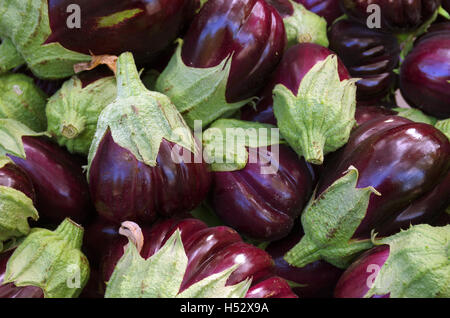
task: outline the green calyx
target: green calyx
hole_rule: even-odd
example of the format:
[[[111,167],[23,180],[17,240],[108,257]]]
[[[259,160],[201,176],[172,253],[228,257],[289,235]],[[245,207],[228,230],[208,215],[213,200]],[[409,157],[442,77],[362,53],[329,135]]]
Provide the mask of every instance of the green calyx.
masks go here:
[[[32,200],[23,193],[10,187],[0,185],[0,253],[3,249],[3,242],[27,235],[31,231],[27,220],[30,218],[36,221],[39,217],[36,209],[34,208]],[[7,159],[0,159],[0,169],[4,163],[7,164]]]
[[[16,249],[9,260],[7,266],[4,279],[4,283],[13,283],[17,286],[35,286],[41,288],[46,298],[70,298],[78,296],[88,281],[89,275],[89,264],[87,259],[81,251],[81,247],[83,238],[83,228],[69,219],[65,219],[54,232],[46,229],[34,228],[21,244]]]
[[[293,1],[289,1],[293,7],[293,14],[290,16],[283,19],[284,21],[285,28],[288,41],[288,47],[299,43],[315,43],[328,48],[329,43],[327,35],[327,23],[325,19],[306,9],[303,5]]]
[[[198,148],[191,131],[169,98],[161,93],[149,91],[142,82],[139,76],[132,54],[127,52],[120,55],[117,61],[117,98],[102,111],[99,117],[95,134],[89,151],[88,162],[88,170],[94,157],[100,142],[109,129],[113,139],[118,145],[128,150],[140,161],[151,167],[156,166],[156,160],[163,138],[174,143],[196,155]]]
[[[42,136],[47,134],[43,132],[38,133],[32,130],[23,124],[15,120],[11,119],[0,119],[0,156],[9,154],[25,159],[26,156],[23,144],[22,137],[27,136]]]
[[[392,236],[374,241],[375,245],[381,245],[385,244],[389,245],[389,254],[388,258],[380,270],[371,287],[365,297],[370,297],[374,295],[381,295],[390,294],[391,298],[450,298],[450,225],[442,227],[434,227],[424,224],[412,226],[408,229]]]
[[[45,116],[46,94],[34,84],[33,79],[23,74],[17,73],[12,74],[5,74],[0,76],[0,118],[9,118],[17,120],[36,131],[44,131],[47,126],[47,121]]]
[[[351,166],[344,176],[337,180],[318,197],[311,200],[301,216],[301,221],[305,234],[298,244],[285,254],[284,259],[294,267],[303,267],[317,260],[324,260],[337,267],[344,269],[348,267],[357,254],[365,250],[370,249],[373,245],[370,239],[364,240],[354,240],[352,237],[365,216],[371,194],[380,195],[373,187],[361,188],[356,188],[358,177],[358,170]]]
[[[156,90],[168,96],[176,106],[178,110],[183,116],[189,126],[193,129],[195,120],[201,121],[202,127],[206,126],[223,115],[237,110],[252,100],[252,98],[234,103],[228,103],[226,100],[226,91],[232,60],[232,56],[225,58],[219,65],[209,68],[196,68],[185,65],[181,57],[182,41],[180,40],[179,46],[170,61],[167,67],[159,77],[156,83]]]
[[[35,75],[41,78],[48,79],[55,79],[68,77],[74,74],[73,66],[78,63],[88,61],[92,58],[88,55],[79,53],[67,49],[58,43],[52,43],[44,44],[51,33],[48,11],[48,2],[43,0],[2,0],[0,3],[0,36],[3,40],[2,44],[9,41],[6,48],[0,48],[2,58],[0,60],[0,73],[7,71],[25,62]]]
[[[181,238],[180,231],[177,229],[174,233],[161,248],[158,252],[146,260],[140,256],[138,248],[133,243],[135,240],[130,237],[130,242],[127,246],[124,254],[117,264],[107,286],[105,294],[105,298],[243,298],[246,294],[250,286],[251,280],[247,279],[240,283],[230,286],[225,286],[227,281],[230,276],[236,269],[237,265],[231,267],[217,274],[212,275],[194,284],[180,293],[180,288],[187,269],[188,259]]]
[[[235,119],[219,119],[212,124],[203,134],[203,140],[204,150],[208,163],[211,163],[211,171],[234,171],[244,169],[250,159],[254,163],[258,158],[249,158],[249,152],[247,148],[256,148],[277,145],[284,142],[280,140],[279,131],[275,126],[253,122],[249,122]],[[257,156],[257,151],[253,153]]]
[[[51,97],[47,103],[46,112],[48,123],[48,127],[47,131],[56,139],[60,146],[64,146],[72,153],[87,155],[95,133],[98,118],[101,112],[104,108],[115,100],[117,92],[116,81],[114,76],[101,78],[83,88],[82,80],[74,76],[64,83],[60,90]]]
[[[356,79],[340,81],[338,71],[337,55],[330,55],[324,60],[319,62],[305,75],[300,84],[298,91],[295,96],[286,86],[279,84],[273,89],[274,111],[281,134],[299,156],[304,156],[306,161],[319,165],[323,163],[324,155],[334,151],[343,146],[348,140],[350,133],[356,122],[354,118],[356,103]]]
[[[441,120],[440,120],[435,123],[435,127],[445,134],[447,137],[448,138],[450,139],[450,117],[449,119]]]
[[[436,118],[426,115],[421,111],[419,109],[411,108],[394,108],[393,110],[397,112],[399,116],[403,117],[415,122],[426,123],[426,124],[435,125],[437,120]]]

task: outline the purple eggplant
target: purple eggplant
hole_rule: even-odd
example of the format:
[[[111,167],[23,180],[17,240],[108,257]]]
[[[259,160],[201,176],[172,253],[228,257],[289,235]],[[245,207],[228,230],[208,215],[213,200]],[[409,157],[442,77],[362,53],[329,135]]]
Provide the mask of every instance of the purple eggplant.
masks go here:
[[[396,76],[393,71],[397,66],[399,61],[400,47],[397,39],[393,34],[385,33],[375,29],[370,29],[365,26],[358,23],[346,20],[341,20],[332,25],[329,32],[330,49],[334,51],[340,56],[352,77],[361,78],[357,83],[358,89],[357,93],[358,100],[375,100],[386,96],[395,82]]]
[[[288,49],[284,55],[283,58],[271,79],[264,89],[260,99],[255,108],[248,106],[242,110],[241,119],[245,120],[254,121],[276,125],[276,119],[273,112],[273,104],[272,91],[277,84],[282,84],[292,91],[296,93],[303,78],[310,69],[318,62],[323,60],[334,53],[328,49],[319,45],[310,43],[306,43],[296,45]],[[339,72],[340,81],[351,78],[344,64],[338,58]]]
[[[36,192],[36,207],[39,212],[41,221],[53,223],[58,223],[68,217],[80,223],[85,221],[89,215],[93,213],[94,209],[89,194],[89,189],[82,168],[82,161],[77,157],[72,156],[67,152],[59,147],[46,137],[36,137],[24,136],[22,138],[26,159],[10,155],[9,157],[28,174],[32,181]]]
[[[450,0],[442,0],[442,5],[445,10],[450,13]]]
[[[309,10],[326,19],[328,24],[330,25],[339,17],[343,14],[341,9],[339,5],[339,0],[293,0],[305,6]]]
[[[214,210],[224,223],[236,229],[244,235],[256,240],[269,241],[280,239],[288,234],[291,230],[295,220],[300,214],[311,194],[314,186],[313,182],[312,169],[303,159],[298,158],[295,152],[285,145],[278,145],[276,149],[272,146],[267,147],[267,151],[260,148],[248,148],[249,156],[258,156],[257,162],[248,162],[243,169],[234,171],[214,171],[214,180],[212,194],[212,201]],[[261,169],[271,160],[276,160],[277,170],[273,173],[264,174]]]
[[[450,118],[450,34],[449,23],[445,23],[437,30],[433,30],[419,39],[413,49],[406,57],[401,66],[400,73],[400,86],[401,92],[405,99],[411,106],[416,107],[428,114],[440,118]]]
[[[33,201],[33,203],[36,203],[36,195],[34,187],[32,182],[30,178],[24,170],[12,162],[6,164],[0,168],[0,186],[10,187],[23,193]]]
[[[355,117],[358,125],[360,125],[364,124],[364,123],[376,118],[385,116],[396,115],[396,112],[382,106],[359,106],[356,108]]]
[[[437,10],[441,4],[441,0],[413,0],[409,1],[397,0],[339,0],[344,13],[361,24],[366,25],[371,16],[374,12],[373,5],[377,5],[380,11],[374,11],[379,13],[380,23],[381,30],[388,32],[397,31],[405,31],[417,29],[430,18]]]

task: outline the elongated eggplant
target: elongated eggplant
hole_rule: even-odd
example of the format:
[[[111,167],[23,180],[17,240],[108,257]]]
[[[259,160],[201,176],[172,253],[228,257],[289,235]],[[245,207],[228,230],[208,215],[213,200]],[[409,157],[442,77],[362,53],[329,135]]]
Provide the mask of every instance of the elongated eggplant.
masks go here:
[[[185,118],[189,126],[193,127],[194,120],[201,120],[204,127],[216,119],[227,113],[234,112],[252,99],[264,85],[279,62],[286,46],[286,36],[283,21],[276,9],[261,0],[209,0],[202,8],[194,20],[168,66],[158,79],[156,89],[170,98]]]
[[[393,71],[397,66],[399,62],[400,46],[397,39],[393,34],[382,32],[376,29],[370,29],[365,26],[353,21],[345,20],[341,20],[332,25],[329,32],[330,49],[334,51],[340,56],[352,77],[361,78],[357,83],[358,89],[357,94],[358,100],[375,100],[386,96],[395,82],[396,76]]]
[[[440,118],[446,118],[450,117],[450,36],[450,30],[442,26],[439,30],[433,31],[419,40],[413,49],[406,57],[401,66],[400,73],[400,89],[405,99],[411,106],[419,108],[429,115]],[[450,22],[444,25],[450,25]]]
[[[274,268],[272,258],[264,251],[252,245],[243,242],[237,232],[229,227],[223,226],[208,228],[202,221],[190,218],[184,219],[176,219],[172,218],[158,223],[150,227],[142,228],[143,243],[140,239],[135,240],[136,234],[135,230],[130,231],[131,242],[137,242],[140,247],[140,255],[146,260],[162,249],[174,233],[178,229],[187,260],[187,264],[178,292],[182,293],[197,283],[233,266],[237,266],[225,282],[227,286],[238,284],[249,278],[252,279],[250,288],[247,293],[248,297],[296,297],[285,282],[273,273]],[[129,240],[123,236],[111,245],[104,257],[103,270],[103,281],[109,281],[108,288],[110,288],[110,279],[119,261],[124,254],[124,247]],[[160,294],[165,294],[162,290]]]
[[[415,0],[410,1],[396,0],[340,0],[341,7],[346,15],[362,24],[366,26],[369,19],[373,24],[373,14],[377,12],[377,16],[380,20],[380,26],[382,30],[388,32],[397,31],[406,31],[416,29],[429,19],[437,10],[441,4],[441,0],[428,0],[430,1]]]
[[[449,275],[447,257],[448,241],[450,237],[450,226],[440,227],[432,227],[428,225],[416,225],[405,231],[383,239],[377,240],[377,246],[369,250],[359,257],[345,272],[339,280],[333,295],[338,298],[361,298],[365,297],[380,298],[390,297],[395,298],[405,297],[410,298],[422,298],[449,297],[448,287]]]
[[[131,53],[124,53],[118,58],[116,79],[117,83],[117,98],[102,111],[99,118],[95,135],[90,150],[88,160],[88,176],[90,192],[98,213],[103,217],[118,224],[126,220],[152,222],[157,215],[166,216],[189,212],[204,200],[209,190],[211,177],[208,167],[200,153],[196,139],[168,97],[160,93],[148,91],[141,81]]]
[[[89,61],[91,52],[96,55],[107,54],[119,54],[126,51],[132,51],[140,63],[150,62],[166,49],[176,38],[194,13],[198,2],[193,0],[148,0],[128,1],[116,0],[112,1],[66,0],[29,0],[25,1],[15,0],[0,4],[0,29],[5,45],[1,50],[4,54],[0,64],[0,70],[7,70],[25,63],[40,78],[53,79],[67,77],[74,74],[73,65],[80,62]],[[14,26],[23,25],[20,29]]]
[[[297,92],[300,84],[306,74],[317,62],[322,61],[333,52],[322,46],[314,44],[299,44],[287,50],[270,81],[266,86],[261,96],[260,100],[255,107],[249,106],[243,108],[241,115],[241,119],[250,121],[254,121],[276,125],[277,123],[273,111],[273,89],[277,84],[281,84],[287,87],[293,92]],[[341,81],[351,78],[342,61],[338,58],[339,72],[339,77]]]

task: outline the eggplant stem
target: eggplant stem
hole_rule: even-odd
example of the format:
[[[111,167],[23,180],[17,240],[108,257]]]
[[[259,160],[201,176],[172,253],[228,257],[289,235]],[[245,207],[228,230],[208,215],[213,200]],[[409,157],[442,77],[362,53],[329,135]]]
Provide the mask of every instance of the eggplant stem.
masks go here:
[[[138,224],[135,223],[131,221],[124,221],[121,225],[121,226],[118,233],[128,238],[136,247],[139,253],[140,253],[143,247],[144,241],[144,239],[142,231]],[[124,251],[128,245],[128,244],[124,247]]]

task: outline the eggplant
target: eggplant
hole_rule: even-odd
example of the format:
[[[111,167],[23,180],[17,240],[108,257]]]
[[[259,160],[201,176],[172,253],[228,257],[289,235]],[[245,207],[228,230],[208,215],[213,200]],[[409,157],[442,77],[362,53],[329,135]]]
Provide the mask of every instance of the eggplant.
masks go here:
[[[180,233],[181,239],[187,258],[187,267],[180,286],[179,293],[183,292],[196,283],[215,274],[219,273],[234,265],[237,267],[228,278],[226,282],[227,286],[234,285],[251,278],[251,285],[247,293],[247,297],[267,298],[265,297],[296,298],[287,284],[273,273],[274,267],[272,258],[264,251],[252,245],[243,242],[238,233],[231,228],[225,226],[209,227],[198,219],[186,218],[182,219],[172,218],[157,223],[152,226],[142,228],[143,245],[139,253],[144,259],[148,259],[162,248],[177,229]],[[111,283],[110,279],[119,261],[124,254],[124,248],[128,241],[127,237],[121,236],[107,250],[103,257],[102,275],[103,281]],[[131,242],[136,242],[135,238],[131,238]],[[135,234],[134,229],[131,233]]]
[[[202,120],[203,127],[225,114],[235,112],[257,95],[279,62],[286,46],[286,35],[283,21],[276,9],[261,0],[211,0],[206,2],[195,18],[168,66],[157,80],[156,89],[170,98],[184,117],[190,127],[193,127],[195,120]]]
[[[396,112],[388,108],[386,108],[382,106],[360,106],[356,108],[355,114],[355,118],[358,126],[359,126],[371,120],[376,118],[385,116],[396,115]]]
[[[406,1],[400,0],[340,0],[340,4],[343,11],[346,14],[352,19],[364,25],[367,25],[367,21],[371,19],[371,15],[374,14],[374,9],[371,9],[370,5],[377,5],[379,9],[375,12],[379,14],[380,24],[378,27],[385,32],[398,32],[415,30],[433,16],[441,4],[441,0],[431,0],[427,1],[417,0]]]
[[[398,66],[400,53],[400,45],[395,35],[368,28],[364,25],[348,20],[340,20],[332,25],[329,31],[330,49],[337,53],[342,59],[352,77],[361,78],[357,83],[358,88],[357,93],[358,100],[376,100],[385,97],[390,91],[396,81],[396,75],[393,70]]]
[[[0,186],[10,187],[23,193],[35,203],[36,203],[36,193],[32,182],[30,178],[26,172],[21,168],[13,163],[12,161],[6,160],[6,162],[1,162],[4,157],[0,157]]]
[[[421,224],[412,227],[405,231],[389,237],[376,240],[377,246],[367,251],[351,264],[339,280],[334,293],[335,298],[361,298],[365,297],[380,298],[398,298],[402,297],[413,298],[447,298],[449,294],[448,289],[449,276],[447,255],[448,241],[450,234],[450,226],[437,227]]]
[[[241,116],[241,120],[254,121],[275,125],[277,124],[273,111],[273,90],[277,84],[281,84],[289,88],[292,92],[296,92],[302,80],[306,74],[317,62],[322,61],[333,52],[322,46],[314,44],[305,44],[307,43],[294,46],[288,49],[284,55],[283,58],[271,79],[266,86],[263,91],[258,102],[255,107],[247,106],[242,109]],[[339,72],[339,77],[341,81],[351,78],[342,61],[338,58]]]
[[[448,26],[450,23],[446,23],[444,26],[419,39],[411,52],[406,57],[400,68],[400,90],[405,99],[412,107],[416,107],[428,114],[435,117],[444,119],[450,117],[450,57],[450,30]]]
[[[442,6],[446,11],[450,13],[450,0],[442,0]]]
[[[293,0],[305,6],[309,10],[326,19],[329,26],[338,18],[343,15],[342,11],[339,4],[339,0]]]
[[[74,75],[73,67],[76,63],[90,61],[90,54],[101,55],[106,54],[117,55],[126,51],[132,51],[140,63],[149,63],[165,50],[177,37],[193,16],[198,5],[197,0],[151,0],[127,1],[117,0],[113,1],[65,0],[52,0],[46,1],[36,0],[18,1],[0,6],[0,32],[8,47],[1,50],[5,53],[0,69],[7,70],[25,63],[39,78],[56,79]],[[25,26],[19,30],[15,26],[17,25]]]

